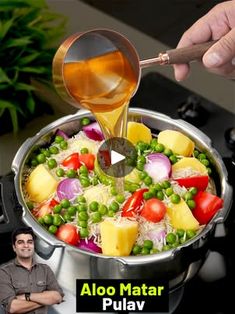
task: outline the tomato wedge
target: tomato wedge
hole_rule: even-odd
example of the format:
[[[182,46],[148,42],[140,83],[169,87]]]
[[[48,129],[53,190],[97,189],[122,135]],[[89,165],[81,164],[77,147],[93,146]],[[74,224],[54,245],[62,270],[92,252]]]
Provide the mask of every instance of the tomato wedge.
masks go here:
[[[79,158],[79,154],[77,153],[73,153],[67,157],[63,160],[61,164],[65,167],[71,169],[77,170],[81,165]]]
[[[68,224],[62,224],[58,229],[55,235],[56,235],[57,238],[69,244],[74,245],[78,244],[78,243],[80,240],[80,236],[78,232],[76,227],[74,225]]]
[[[199,190],[205,191],[204,190],[207,188],[209,180],[209,178],[206,174],[206,176],[197,176],[181,178],[173,179],[181,186],[183,186],[187,188],[194,187],[195,187]]]
[[[164,203],[158,199],[154,198],[151,198],[145,202],[144,206],[140,214],[143,217],[147,220],[152,222],[156,223],[162,220],[166,213],[166,207]]]
[[[194,200],[196,204],[196,206],[193,211],[193,214],[200,224],[207,224],[212,218],[221,207],[222,209],[223,204],[223,200],[217,196],[204,191],[199,191],[194,198]]]
[[[92,153],[89,153],[85,154],[81,154],[79,155],[79,159],[80,163],[86,166],[88,170],[92,170],[94,169],[95,155],[91,154]]]
[[[127,200],[122,209],[122,216],[125,217],[132,217],[136,215],[140,211],[141,207],[143,204],[143,196],[144,192],[148,191],[148,189],[142,189],[135,191]]]

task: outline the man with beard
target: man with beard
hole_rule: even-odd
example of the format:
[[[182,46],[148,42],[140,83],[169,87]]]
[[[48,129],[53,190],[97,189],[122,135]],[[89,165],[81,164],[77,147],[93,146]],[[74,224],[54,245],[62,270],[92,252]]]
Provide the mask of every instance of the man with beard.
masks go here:
[[[48,306],[62,302],[63,296],[63,292],[58,283],[52,271],[48,265],[36,262],[33,257],[34,253],[34,244],[35,236],[31,227],[23,227],[15,230],[12,234],[12,241],[13,249],[16,254],[16,258],[0,267],[0,302],[7,313],[47,314]]]

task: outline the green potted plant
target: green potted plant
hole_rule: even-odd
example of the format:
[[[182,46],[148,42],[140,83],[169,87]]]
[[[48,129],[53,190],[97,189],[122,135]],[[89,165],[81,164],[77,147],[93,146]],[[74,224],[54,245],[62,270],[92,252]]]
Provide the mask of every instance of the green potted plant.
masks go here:
[[[59,14],[51,11],[48,7],[45,0],[1,0],[0,3],[0,134],[12,130],[16,133],[20,126],[34,117],[43,113],[51,111],[50,106],[37,98],[35,92],[36,88],[32,81],[34,79],[42,79],[51,83],[51,76],[52,60],[56,50],[55,45],[64,33],[66,22],[66,18]]]

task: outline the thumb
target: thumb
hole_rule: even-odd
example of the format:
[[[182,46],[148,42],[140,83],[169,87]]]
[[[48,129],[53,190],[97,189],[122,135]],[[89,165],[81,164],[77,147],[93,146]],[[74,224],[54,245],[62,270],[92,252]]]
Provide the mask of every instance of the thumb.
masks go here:
[[[232,63],[232,60],[235,56],[235,28],[234,28],[224,36],[217,42],[204,54],[203,59],[203,63],[206,67],[210,68],[219,67],[231,61]]]

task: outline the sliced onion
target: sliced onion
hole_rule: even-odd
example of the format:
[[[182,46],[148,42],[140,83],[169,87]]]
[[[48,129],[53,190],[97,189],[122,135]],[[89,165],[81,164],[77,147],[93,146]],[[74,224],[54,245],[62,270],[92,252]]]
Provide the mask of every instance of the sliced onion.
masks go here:
[[[148,174],[148,175],[152,177],[154,183],[164,180],[169,178],[171,173],[171,164],[168,158],[164,154],[160,153],[153,153],[146,156],[146,163],[144,169]]]
[[[166,231],[164,230],[152,230],[147,233],[149,239],[153,241],[154,244],[158,244],[156,243],[159,242],[163,241],[163,239],[164,239],[166,235]]]
[[[67,178],[59,182],[57,189],[57,195],[60,201],[63,199],[73,200],[79,195],[83,192],[81,185],[79,180],[75,178]]]
[[[88,138],[89,138],[96,141],[102,141],[104,138],[104,136],[98,123],[96,122],[94,122],[88,125],[83,127],[82,129]]]
[[[69,136],[63,131],[61,129],[57,129],[57,130],[55,134],[56,136],[60,136],[64,138],[65,140],[69,139]]]
[[[96,253],[101,253],[102,251],[100,247],[96,244],[94,242],[92,238],[90,239],[81,239],[77,246],[80,249]]]

